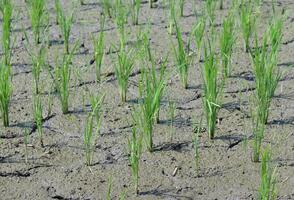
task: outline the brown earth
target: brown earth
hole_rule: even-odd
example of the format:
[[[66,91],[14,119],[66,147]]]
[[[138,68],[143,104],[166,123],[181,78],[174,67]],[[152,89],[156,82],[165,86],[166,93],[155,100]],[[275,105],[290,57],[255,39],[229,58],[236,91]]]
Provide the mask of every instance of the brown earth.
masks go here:
[[[70,99],[70,114],[62,115],[58,99],[54,96],[53,114],[43,123],[45,148],[39,148],[37,135],[33,121],[32,106],[32,84],[31,61],[25,49],[22,28],[31,33],[31,27],[23,1],[14,0],[15,10],[12,35],[15,40],[13,51],[13,94],[10,107],[10,128],[1,127],[0,144],[0,199],[106,199],[109,176],[112,177],[112,199],[117,199],[122,192],[126,192],[126,199],[256,199],[260,180],[260,163],[251,162],[252,148],[251,138],[247,144],[242,141],[252,135],[249,107],[249,97],[254,91],[254,77],[251,71],[250,57],[243,50],[241,35],[238,39],[233,56],[233,72],[227,83],[217,126],[216,139],[209,141],[205,132],[200,135],[200,172],[195,171],[194,153],[192,143],[194,118],[198,123],[202,114],[200,63],[196,63],[191,67],[189,75],[189,88],[185,90],[181,87],[178,75],[173,76],[169,82],[162,101],[159,124],[155,126],[154,135],[155,153],[143,152],[140,167],[139,196],[135,195],[132,185],[127,150],[127,140],[131,131],[131,115],[132,107],[137,104],[138,93],[137,82],[139,77],[137,73],[131,76],[126,105],[120,104],[116,80],[112,73],[104,77],[101,85],[95,84],[94,65],[89,65],[93,52],[91,35],[99,32],[99,15],[102,6],[94,0],[86,0],[86,5],[77,8],[71,39],[71,44],[78,40],[82,44],[74,58],[73,65],[75,70],[81,73],[82,80],[71,80],[72,87]],[[279,67],[283,74],[271,106],[264,145],[270,144],[273,151],[273,165],[277,165],[278,177],[278,199],[294,199],[294,131],[294,72],[293,68],[294,42],[294,2],[290,0],[278,0],[277,7],[278,13],[284,8],[287,15],[284,26],[283,42],[279,55]],[[137,28],[145,28],[149,17],[151,22],[151,42],[153,54],[159,59],[165,55],[170,47],[170,37],[167,33],[165,12],[167,8],[162,7],[160,1],[156,3],[156,8],[150,10],[145,0],[142,5],[138,27],[129,25],[127,30],[130,34],[129,41],[134,41]],[[83,135],[85,121],[90,108],[87,98],[87,89],[94,93],[106,92],[102,128],[93,159],[94,165],[89,168],[84,164]],[[48,3],[50,15],[50,47],[48,51],[48,61],[53,67],[55,54],[63,50],[62,39],[59,33],[59,28],[55,25],[54,0]],[[186,1],[184,16],[179,20],[186,39],[197,18],[193,13],[192,1]],[[172,143],[168,138],[170,131],[170,125],[167,110],[169,99],[176,102],[175,134]],[[271,15],[271,1],[264,1],[261,10],[262,16],[258,22],[262,33]],[[106,33],[107,49],[118,40],[114,23],[107,19],[105,31]],[[23,134],[25,128],[31,129],[29,153],[29,163],[25,165]],[[42,78],[44,90],[44,108],[46,112],[47,93],[52,82],[45,71]],[[111,53],[106,56],[102,71],[104,73],[113,72],[112,60],[116,54]],[[223,10],[217,10],[217,27],[221,26],[221,20],[227,13],[229,5],[227,0]],[[173,57],[169,56],[168,71],[174,70]],[[196,0],[196,10],[200,13],[203,2]],[[62,4],[70,11],[69,2]],[[178,168],[177,174],[173,176],[174,168]]]

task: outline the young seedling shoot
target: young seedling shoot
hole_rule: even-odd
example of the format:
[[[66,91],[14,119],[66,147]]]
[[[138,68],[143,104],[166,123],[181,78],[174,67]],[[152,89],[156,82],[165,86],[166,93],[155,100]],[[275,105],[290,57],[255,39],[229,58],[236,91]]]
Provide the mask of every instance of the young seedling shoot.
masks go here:
[[[139,167],[142,149],[142,134],[138,133],[137,132],[137,127],[135,123],[132,128],[132,135],[130,139],[128,139],[128,140],[129,160],[131,168],[131,172],[136,194],[140,193],[139,192],[138,186],[139,180]],[[132,120],[136,123],[137,118]],[[138,112],[140,111],[136,111],[134,112]],[[135,116],[137,115],[136,113]]]
[[[180,10],[180,16],[183,17],[184,15],[184,8],[185,0],[179,0],[179,2],[180,6],[179,4]]]
[[[210,139],[213,139],[215,134],[216,123],[218,111],[220,108],[220,98],[222,91],[222,86],[219,85],[218,76],[218,60],[216,56],[215,51],[211,48],[209,43],[209,48],[205,47],[204,52],[204,63],[202,75],[203,75],[204,88],[204,92],[203,103],[207,122],[207,126],[208,134]]]
[[[109,16],[107,17],[112,18],[113,14],[112,13],[113,8],[112,1],[110,0],[102,0],[102,2],[103,14]]]
[[[173,43],[172,44],[173,49],[175,58],[176,60],[176,65],[178,72],[180,76],[181,83],[184,88],[187,89],[188,85],[188,75],[189,69],[191,62],[191,58],[189,54],[186,50],[182,36],[182,33],[180,28],[176,21],[175,19],[174,25],[175,24],[177,40],[177,49]]]
[[[261,200],[273,200],[277,199],[277,177],[276,166],[274,169],[271,163],[271,155],[270,148],[268,147],[266,147],[262,155],[261,164],[261,180],[258,192],[258,199]]]
[[[201,17],[198,21],[193,27],[192,33],[191,33],[194,37],[196,47],[198,51],[197,54],[198,52],[198,61],[200,61],[201,51],[202,43],[205,31],[206,25],[206,21],[204,17]]]
[[[215,19],[216,2],[215,0],[214,0],[206,0],[205,2],[205,6],[206,16],[207,16],[209,20],[209,24],[211,28],[214,25]]]
[[[10,100],[12,93],[11,71],[11,66],[4,63],[6,62],[2,60],[2,61],[0,64],[0,109],[4,126],[7,127],[9,126],[9,108]]]
[[[230,67],[232,54],[233,50],[233,46],[235,42],[236,37],[235,39],[234,26],[235,26],[234,17],[232,14],[229,14],[229,15],[223,22],[221,35],[220,33],[220,47],[221,61],[223,70],[224,78],[226,78],[231,75],[231,71]]]
[[[69,41],[71,30],[73,23],[73,11],[72,14],[70,16],[66,16],[64,11],[63,10],[60,5],[60,2],[57,2],[56,4],[57,8],[56,9],[57,15],[57,19],[59,23],[60,30],[64,40],[64,47],[66,54],[68,54],[70,53],[69,46]]]
[[[33,103],[33,107],[34,119],[37,129],[38,137],[39,137],[40,145],[43,149],[44,146],[43,139],[43,131],[42,127],[43,119],[43,108],[40,95],[34,95]]]
[[[175,4],[175,0],[170,0],[169,3],[169,21],[168,19],[169,23],[169,27],[168,31],[169,29],[168,33],[171,35],[173,33],[174,23],[176,19],[176,13]]]
[[[29,0],[28,3],[30,20],[31,20],[32,29],[36,45],[41,43],[40,37],[43,30],[45,26],[46,18],[46,1],[44,0]]]
[[[69,54],[64,54],[63,57],[61,64],[57,61],[56,60],[56,65],[54,69],[54,80],[55,88],[58,94],[61,103],[62,111],[63,114],[67,114],[69,110],[69,96],[70,92],[69,90],[70,86],[71,68],[71,61],[74,53],[77,47],[77,42],[75,46]]]
[[[131,18],[132,20],[133,25],[138,25],[139,23],[139,18],[141,3],[142,0],[131,0],[130,5]]]
[[[4,54],[4,64],[6,65],[10,65],[11,55],[11,22],[12,18],[13,6],[11,2],[11,0],[2,0],[0,3],[0,9],[2,16],[2,46]]]
[[[93,38],[94,53],[94,57],[96,73],[96,78],[97,82],[100,82],[101,80],[101,69],[103,61],[104,55],[105,44],[104,40],[104,29],[105,19],[104,15],[101,15],[100,32],[99,36],[97,38]]]
[[[134,66],[134,50],[128,50],[124,48],[121,48],[117,55],[118,55],[118,59],[116,64],[115,65],[115,73],[117,80],[118,83],[120,96],[123,103],[126,102],[127,96],[128,81],[131,74],[133,70]]]

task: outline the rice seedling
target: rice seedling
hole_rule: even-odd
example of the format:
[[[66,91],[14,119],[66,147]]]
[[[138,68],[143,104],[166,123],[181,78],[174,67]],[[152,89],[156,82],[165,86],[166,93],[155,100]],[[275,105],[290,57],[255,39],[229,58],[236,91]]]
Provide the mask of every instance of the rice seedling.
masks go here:
[[[55,5],[56,19],[56,25],[59,25],[60,21],[60,17],[59,13],[63,12],[62,11],[62,7],[60,1],[61,0],[55,0],[55,4],[53,5]]]
[[[198,22],[194,25],[192,30],[192,34],[194,37],[195,43],[198,50],[198,62],[200,59],[200,55],[202,43],[203,39],[206,26],[206,21],[204,17],[201,17]]]
[[[141,4],[141,0],[129,0],[131,1],[130,4],[130,9],[131,17],[133,25],[138,25],[139,20],[139,16]]]
[[[276,187],[277,179],[277,174],[276,169],[278,168],[273,168],[271,165],[271,153],[269,149],[269,147],[266,147],[262,155],[261,164],[261,180],[258,193],[258,199],[261,200],[275,200],[277,197],[277,185]]]
[[[28,151],[29,137],[29,132],[27,128],[26,128],[24,132],[24,138],[25,152],[25,163],[28,163]]]
[[[250,44],[250,38],[255,28],[256,21],[256,17],[253,10],[250,2],[248,3],[244,3],[244,1],[242,0],[239,12],[241,29],[243,37],[244,43],[244,48],[246,52],[249,52]]]
[[[168,104],[168,116],[170,120],[169,119],[170,123],[170,141],[172,142],[175,131],[173,125],[174,127],[175,115],[176,113],[175,112],[176,108],[175,103],[174,101],[169,101]]]
[[[175,1],[175,0],[170,0],[169,3],[169,32],[168,30],[169,34],[172,34],[173,32],[174,23],[176,18]]]
[[[142,151],[142,138],[143,140],[142,134],[138,134],[136,124],[134,124],[132,128],[132,135],[130,139],[128,139],[128,140],[129,160],[131,168],[131,172],[135,189],[136,194],[140,193],[139,192],[138,186],[139,180],[139,169],[140,159]],[[137,118],[132,120],[136,123]],[[139,114],[135,114],[135,116],[137,115]],[[139,111],[134,111],[137,112]]]
[[[104,101],[105,95],[104,93],[103,95],[99,95],[95,96],[94,95],[90,95],[90,102],[92,110],[92,112],[96,120],[96,124],[99,128],[101,123],[102,110],[102,106]]]
[[[11,0],[2,0],[0,3],[0,10],[2,14],[2,46],[4,53],[4,64],[6,65],[10,65],[11,55],[11,21],[13,9],[13,4],[12,6]]]
[[[211,48],[209,43],[209,48],[208,50],[205,46],[204,51],[204,63],[202,75],[203,76],[204,88],[204,93],[203,102],[207,123],[207,128],[210,140],[211,139],[213,139],[215,134],[216,123],[218,111],[220,108],[220,96],[222,95],[223,87],[218,82],[218,60],[213,49]]]
[[[234,16],[230,14],[223,22],[222,33],[221,31],[220,40],[220,47],[221,59],[224,76],[226,79],[229,75],[230,76],[231,71],[230,66],[231,62],[231,58],[233,50],[233,46],[235,42],[236,37],[235,39],[234,27],[235,23],[234,20]]]
[[[184,8],[185,0],[179,0],[180,16],[183,17],[184,15]]]
[[[103,60],[104,54],[105,45],[104,38],[104,30],[105,18],[102,14],[100,26],[100,33],[98,37],[97,38],[93,38],[94,54],[95,65],[96,73],[96,78],[97,82],[100,82],[101,80],[101,68]]]
[[[127,23],[127,19],[128,15],[127,9],[124,4],[123,4],[121,0],[115,0],[114,11],[115,9],[115,21],[117,28],[119,38],[120,42],[120,48],[123,48],[125,45],[126,41],[125,24]]]
[[[33,104],[33,106],[34,120],[36,124],[37,130],[38,135],[41,147],[44,147],[43,140],[43,131],[42,127],[43,119],[43,108],[40,95],[34,95]]]
[[[180,76],[181,83],[184,88],[187,89],[188,85],[188,75],[189,69],[191,62],[190,52],[187,52],[185,46],[184,47],[184,42],[182,36],[182,32],[175,19],[174,25],[175,24],[177,40],[177,49],[173,43],[172,43],[174,54],[176,61],[176,65],[178,72]]]
[[[45,25],[46,15],[46,1],[44,0],[30,0],[28,1],[30,20],[31,20],[33,35],[34,33],[35,42],[36,44],[40,44],[41,43],[40,39],[40,35]]]
[[[118,83],[121,100],[122,102],[126,102],[126,98],[128,85],[128,81],[134,67],[134,51],[132,50],[127,50],[123,48],[121,48],[117,55],[118,55],[118,59],[116,64],[115,65],[115,73]]]
[[[278,18],[274,17],[271,23],[268,31],[269,39],[271,50],[271,55],[275,61],[277,59],[278,51],[280,47],[282,39],[282,35],[283,21],[281,18]]]
[[[57,92],[61,103],[62,109],[63,114],[69,113],[68,112],[69,103],[68,105],[69,95],[70,80],[71,74],[71,62],[73,55],[74,52],[77,47],[77,43],[71,52],[69,53],[71,54],[64,54],[63,57],[61,64],[56,61],[56,66],[54,69],[54,80],[55,88]]]
[[[9,126],[9,108],[10,100],[12,93],[11,73],[11,66],[5,64],[5,61],[2,61],[0,67],[0,109],[4,126],[7,127]]]
[[[216,2],[215,0],[206,0],[205,3],[205,10],[210,23],[210,27],[211,26],[214,24],[215,18]]]
[[[57,17],[59,24],[60,30],[64,40],[64,46],[66,54],[69,54],[69,39],[73,22],[73,12],[70,16],[66,16],[63,10],[60,5],[60,2],[56,3],[56,5],[59,8],[56,9],[58,17],[57,15]]]
[[[112,11],[113,7],[112,0],[102,0],[103,14],[109,16],[107,17],[112,18]]]
[[[92,157],[94,152],[94,148],[95,146],[94,141],[97,139],[93,138],[96,136],[93,133],[93,115],[94,114],[90,113],[87,118],[86,124],[84,132],[84,138],[85,156],[85,163],[87,166],[91,166],[92,162]]]

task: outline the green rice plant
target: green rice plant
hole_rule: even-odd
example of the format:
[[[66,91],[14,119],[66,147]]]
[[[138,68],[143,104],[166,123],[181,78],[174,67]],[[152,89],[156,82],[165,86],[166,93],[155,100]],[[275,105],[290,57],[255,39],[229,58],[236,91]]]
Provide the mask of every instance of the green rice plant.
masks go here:
[[[105,18],[102,14],[100,26],[100,30],[101,30],[99,35],[97,38],[93,38],[94,53],[94,57],[96,73],[96,78],[97,82],[100,82],[101,80],[101,70],[104,54],[105,45],[104,38],[104,30]]]
[[[40,35],[45,26],[46,14],[46,1],[44,0],[30,0],[28,1],[30,20],[31,20],[33,35],[34,33],[35,42],[36,44],[40,44],[41,43],[40,39]]]
[[[112,18],[113,14],[112,13],[113,5],[112,0],[101,0],[104,15],[106,15],[110,18]]]
[[[176,13],[175,4],[175,0],[169,0],[169,34],[172,34],[173,33],[174,23],[176,19]]]
[[[250,38],[255,28],[256,21],[256,17],[254,14],[251,3],[244,3],[244,1],[242,0],[241,5],[239,11],[240,21],[241,29],[243,37],[244,43],[244,48],[246,52],[249,52],[250,44]]]
[[[175,20],[175,24],[177,40],[177,49],[173,43],[172,43],[174,54],[176,61],[176,65],[178,72],[180,76],[181,83],[184,88],[187,89],[188,85],[188,76],[189,68],[191,64],[191,58],[189,50],[187,52],[186,50],[182,36],[182,34],[181,30],[176,21]]]
[[[77,43],[71,52],[69,53],[71,54],[64,54],[63,57],[61,64],[56,61],[56,66],[54,69],[54,80],[55,88],[57,92],[61,103],[62,109],[63,114],[64,114],[68,113],[68,109],[69,105],[68,106],[69,94],[70,81],[71,73],[71,62],[73,55],[74,52],[77,47]]]
[[[24,132],[24,138],[25,152],[25,163],[28,163],[28,151],[29,137],[29,132],[27,128],[26,128]]]
[[[107,200],[111,200],[111,196],[112,184],[112,178],[110,175],[108,182],[108,186],[106,198]]]
[[[215,19],[216,1],[216,0],[206,0],[205,3],[205,8],[206,14],[209,20],[209,21],[211,27],[214,23]]]
[[[114,4],[115,12],[115,21],[117,28],[120,41],[120,48],[124,47],[125,45],[125,36],[126,38],[125,31],[125,25],[127,21],[127,18],[128,14],[127,10],[125,6],[122,2],[121,0],[115,0],[115,6]]]
[[[192,31],[192,35],[194,36],[195,43],[198,50],[198,62],[200,59],[201,53],[200,55],[202,43],[205,31],[206,25],[206,21],[204,17],[201,17],[198,21],[193,27]]]
[[[99,128],[100,127],[102,114],[102,106],[105,98],[105,94],[101,95],[93,96],[95,95],[90,95],[90,102],[92,110],[92,112],[96,120],[96,124]]]
[[[172,142],[175,131],[173,125],[174,127],[175,115],[176,113],[175,112],[176,108],[175,103],[174,101],[169,101],[168,104],[168,111],[167,111],[170,123],[170,141]]]
[[[116,64],[115,65],[115,74],[118,82],[119,90],[122,102],[126,102],[126,98],[128,85],[128,81],[134,67],[134,50],[127,50],[123,48],[118,52],[118,59]]]
[[[260,110],[258,110],[255,116],[253,116],[254,129],[253,130],[254,139],[253,144],[253,161],[255,162],[259,162],[260,154],[261,150],[261,146],[263,141],[265,129],[265,125],[264,123],[260,121],[259,117],[260,113]]]
[[[271,164],[271,153],[269,149],[269,147],[266,147],[262,155],[261,164],[261,180],[258,193],[258,199],[261,200],[275,200],[277,197],[277,185],[276,187],[277,181],[277,174],[276,169],[278,168],[273,168]]]
[[[0,109],[4,126],[7,127],[9,126],[9,108],[10,100],[12,93],[11,71],[11,67],[10,66],[5,64],[5,61],[2,61],[0,67]]]
[[[87,118],[86,124],[84,132],[84,138],[85,156],[85,163],[87,166],[91,166],[92,162],[92,158],[93,156],[95,144],[94,141],[96,140],[95,138],[95,134],[93,134],[93,117],[94,117],[92,113],[90,113]]]
[[[216,125],[217,115],[220,108],[220,97],[222,94],[223,88],[221,84],[219,84],[218,77],[218,60],[214,51],[209,44],[209,48],[208,50],[205,46],[204,50],[205,50],[203,71],[202,73],[204,85],[204,91],[203,102],[207,123],[207,128],[210,140],[214,138]]]
[[[61,0],[55,0],[55,4],[53,5],[55,5],[56,19],[56,25],[59,25],[60,21],[60,17],[59,13],[63,12],[62,11],[62,7],[60,1]]]
[[[37,131],[41,147],[44,147],[43,140],[43,131],[42,127],[43,119],[43,108],[41,99],[40,95],[34,95],[33,103],[33,107],[34,119],[37,129]]]
[[[143,140],[142,134],[138,134],[137,131],[137,126],[134,124],[132,128],[132,135],[130,139],[128,139],[128,140],[129,160],[131,168],[131,172],[135,189],[136,194],[140,193],[139,192],[138,186],[139,180],[139,167],[140,159],[142,151],[142,138]],[[135,123],[137,119],[133,119],[134,123]],[[138,115],[138,113],[133,115]],[[137,112],[139,111],[134,111]]]
[[[4,53],[4,64],[6,65],[10,65],[11,55],[11,21],[13,9],[13,4],[12,6],[11,0],[1,0],[0,3],[0,10],[2,14],[2,46]]]
[[[69,54],[69,39],[73,22],[73,11],[72,14],[70,16],[66,16],[63,10],[60,5],[60,2],[56,4],[58,8],[57,10],[56,8],[57,13],[57,17],[59,24],[60,30],[64,40],[64,46],[66,54]]]
[[[231,62],[231,58],[233,50],[233,47],[236,39],[234,31],[235,26],[234,17],[234,16],[230,14],[223,22],[222,33],[221,31],[220,38],[220,47],[221,59],[224,76],[226,79],[229,75],[230,76],[231,71],[230,66]]]
[[[183,17],[184,15],[184,8],[185,0],[179,0],[180,16]]]
[[[274,17],[271,23],[268,31],[270,47],[271,47],[271,56],[274,58],[271,58],[275,60],[277,59],[278,51],[280,47],[282,39],[282,35],[283,21],[281,18],[278,18]]]
[[[131,1],[130,4],[130,9],[131,17],[133,25],[138,25],[139,20],[139,16],[141,4],[141,0],[129,0]]]
[[[194,152],[195,166],[196,172],[198,172],[200,167],[200,146],[199,135],[201,131],[202,127],[202,117],[199,124],[199,125],[194,127],[194,133],[193,142]]]

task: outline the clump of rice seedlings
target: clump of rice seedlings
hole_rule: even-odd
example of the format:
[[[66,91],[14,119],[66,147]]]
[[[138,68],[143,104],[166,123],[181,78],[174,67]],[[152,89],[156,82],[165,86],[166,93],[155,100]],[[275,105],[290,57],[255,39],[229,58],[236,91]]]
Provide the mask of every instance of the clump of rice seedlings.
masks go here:
[[[44,26],[44,23],[46,19],[46,1],[44,0],[30,0],[28,1],[30,20],[31,20],[33,35],[34,33],[35,42],[36,44],[40,44],[41,43],[40,39],[40,35]]]
[[[24,134],[24,138],[25,152],[25,163],[28,163],[28,151],[29,137],[29,133],[28,129],[25,129]]]
[[[176,111],[175,113],[176,108],[175,103],[174,101],[169,101],[168,104],[168,115],[170,123],[170,141],[174,140],[173,139],[173,138],[175,131],[173,126],[174,126],[175,117]]]
[[[142,138],[143,140],[142,134],[138,134],[136,124],[134,124],[132,128],[132,135],[130,139],[128,141],[129,159],[130,164],[131,168],[131,172],[132,176],[136,194],[140,193],[139,192],[138,186],[139,180],[139,166],[142,149]],[[136,123],[137,118],[132,120]],[[137,112],[139,111],[134,111]]]
[[[141,4],[141,0],[131,0],[130,5],[131,18],[132,20],[133,25],[138,25],[139,20],[139,16]]]
[[[220,95],[221,97],[223,87],[218,82],[218,60],[216,56],[215,51],[209,46],[208,50],[205,46],[204,51],[204,63],[202,75],[203,75],[204,89],[204,94],[203,101],[204,107],[207,123],[207,128],[210,140],[211,139],[213,139],[215,134],[216,123],[218,111],[220,108]]]
[[[230,71],[231,58],[233,50],[233,46],[235,42],[235,38],[234,27],[235,23],[234,20],[234,16],[230,14],[223,22],[222,33],[221,31],[220,40],[220,51],[221,55],[222,67],[224,72],[224,76],[225,78],[229,76],[230,76],[231,70]]]
[[[59,5],[57,11],[57,17],[59,24],[61,33],[63,37],[64,41],[64,46],[66,54],[69,54],[69,39],[73,22],[73,12],[70,16],[66,16],[63,10],[60,5],[60,2],[59,2],[55,5]]]
[[[204,17],[201,17],[197,23],[193,26],[192,34],[194,37],[195,42],[197,50],[198,50],[198,62],[200,59],[200,55],[202,43],[203,39],[206,26],[206,21]]]
[[[95,146],[94,141],[97,139],[93,138],[96,136],[93,133],[93,115],[94,114],[90,113],[87,118],[86,125],[84,133],[84,137],[85,155],[85,163],[87,166],[91,166],[92,162],[92,157],[94,152],[94,148]]]
[[[271,50],[271,56],[273,56],[273,59],[276,60],[277,58],[279,48],[281,44],[282,36],[283,20],[281,19],[273,18],[272,22],[271,23],[268,31],[269,39]]]
[[[115,3],[115,7],[114,5],[115,11],[115,21],[117,28],[120,40],[120,47],[122,48],[124,46],[125,42],[125,25],[127,21],[127,18],[128,14],[127,10],[125,6],[121,1],[122,0],[116,0]]]
[[[57,92],[61,103],[62,109],[63,114],[69,113],[68,112],[69,103],[68,105],[69,95],[70,80],[71,74],[71,62],[73,55],[74,52],[77,46],[76,44],[75,46],[71,52],[69,53],[71,54],[64,54],[63,57],[61,64],[56,61],[56,66],[54,69],[54,80],[55,88]]]
[[[102,14],[100,26],[100,33],[98,37],[97,38],[93,38],[94,54],[94,58],[96,70],[96,78],[97,82],[100,82],[101,80],[101,68],[103,60],[104,54],[105,45],[104,38],[104,30],[105,18]]]
[[[11,20],[12,16],[13,8],[11,1],[12,0],[2,0],[0,3],[0,10],[2,14],[2,42],[4,54],[4,64],[6,65],[10,65],[11,53],[11,38],[10,40],[11,34]]]
[[[184,88],[187,89],[188,85],[188,76],[189,68],[191,63],[191,59],[189,53],[190,52],[187,52],[183,41],[182,34],[181,30],[176,21],[175,22],[176,33],[177,39],[177,49],[172,43],[173,47],[174,53],[176,60],[176,65],[178,72],[180,76],[181,83]]]
[[[179,0],[180,16],[183,17],[184,15],[184,8],[185,0]]]
[[[121,48],[117,55],[118,55],[118,59],[116,64],[115,65],[115,73],[118,83],[121,100],[122,102],[126,102],[126,98],[128,85],[128,81],[134,67],[134,51],[132,50],[128,50],[124,48]]]
[[[210,27],[211,26],[214,24],[215,18],[216,2],[215,0],[206,0],[205,3],[205,10],[210,23]]]
[[[43,119],[43,108],[40,95],[34,95],[33,104],[33,106],[34,120],[36,124],[37,130],[38,135],[41,147],[43,147],[44,146],[43,141],[43,131],[42,127]]]
[[[240,10],[239,12],[241,29],[244,41],[244,48],[246,52],[249,52],[250,44],[250,37],[252,34],[254,30],[256,21],[256,17],[254,14],[251,3],[244,3],[244,1],[242,0],[242,2],[240,6]]]
[[[9,126],[9,106],[10,100],[12,93],[11,73],[11,69],[10,65],[6,65],[4,60],[1,64],[0,67],[0,109],[4,126],[7,127]]]
[[[277,177],[276,168],[273,168],[271,164],[271,153],[268,146],[264,151],[262,155],[261,164],[261,180],[258,193],[258,199],[261,200],[275,200],[277,197],[277,189],[276,185],[277,181]]]

